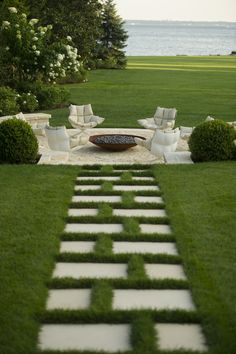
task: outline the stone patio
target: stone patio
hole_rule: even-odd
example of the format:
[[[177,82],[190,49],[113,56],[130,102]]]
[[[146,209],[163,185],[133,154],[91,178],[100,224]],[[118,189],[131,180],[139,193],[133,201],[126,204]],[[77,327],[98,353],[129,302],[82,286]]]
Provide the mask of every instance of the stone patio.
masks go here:
[[[37,136],[39,143],[39,153],[43,155],[38,164],[51,164],[55,165],[59,164],[82,165],[93,165],[98,164],[102,165],[111,164],[157,164],[164,163],[164,158],[158,158],[150,153],[146,148],[140,146],[136,146],[121,152],[111,152],[102,149],[89,142],[85,145],[80,146],[75,151],[68,153],[61,152],[58,154],[50,150],[48,146],[46,136]],[[99,134],[129,134],[142,136],[146,138],[152,137],[153,131],[146,129],[128,129],[122,128],[118,129],[110,128],[94,128],[86,130],[89,136]],[[181,138],[176,151],[188,151],[188,145],[186,141]],[[75,134],[76,129],[68,129],[69,136]]]

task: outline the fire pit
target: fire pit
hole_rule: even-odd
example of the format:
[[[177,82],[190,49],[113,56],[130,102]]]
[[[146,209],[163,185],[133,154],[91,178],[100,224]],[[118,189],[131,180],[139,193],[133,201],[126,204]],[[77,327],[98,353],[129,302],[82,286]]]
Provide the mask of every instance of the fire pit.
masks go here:
[[[115,151],[123,151],[128,149],[137,145],[135,142],[134,138],[137,137],[141,139],[145,140],[145,138],[140,136],[133,135],[119,134],[100,134],[102,135],[98,135],[90,136],[89,141],[94,144],[106,150]]]

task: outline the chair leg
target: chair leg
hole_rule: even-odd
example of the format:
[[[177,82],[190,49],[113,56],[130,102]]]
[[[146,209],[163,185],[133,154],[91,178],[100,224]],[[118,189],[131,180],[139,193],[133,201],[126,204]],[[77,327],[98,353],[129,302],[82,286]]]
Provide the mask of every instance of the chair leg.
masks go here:
[[[77,145],[83,145],[87,144],[88,140],[89,140],[89,136],[87,132],[86,133],[86,129],[82,129],[75,133],[76,134],[71,135],[72,140],[74,140],[74,142],[71,142],[72,144],[76,146]]]

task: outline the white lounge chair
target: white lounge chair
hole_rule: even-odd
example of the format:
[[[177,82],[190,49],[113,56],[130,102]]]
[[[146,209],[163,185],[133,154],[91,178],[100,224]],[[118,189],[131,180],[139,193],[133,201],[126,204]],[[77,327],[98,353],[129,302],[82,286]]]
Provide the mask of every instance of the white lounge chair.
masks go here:
[[[79,129],[80,131],[78,135],[80,139],[80,144],[86,144],[89,138],[86,132],[86,129],[94,128],[95,127],[99,124],[100,124],[106,119],[101,117],[93,115],[93,111],[90,103],[86,105],[70,105],[69,107],[69,111],[70,111],[68,119],[73,128]]]
[[[138,122],[141,126],[147,129],[155,130],[158,129],[162,130],[168,128],[174,128],[177,111],[175,108],[167,108],[157,107],[154,117],[143,119],[139,119]]]
[[[162,157],[165,152],[173,152],[176,150],[177,146],[180,136],[180,132],[179,128],[177,128],[173,130],[167,129],[169,130],[162,130],[156,129],[155,133],[154,133],[153,137],[147,140],[143,140],[139,138],[134,138],[137,145],[143,146],[149,150],[153,155]]]
[[[65,126],[55,127],[50,126],[46,126],[45,130],[45,134],[47,138],[48,142],[48,145],[51,150],[58,151],[70,152],[76,150],[79,146],[78,141],[77,134],[71,137],[68,134]]]

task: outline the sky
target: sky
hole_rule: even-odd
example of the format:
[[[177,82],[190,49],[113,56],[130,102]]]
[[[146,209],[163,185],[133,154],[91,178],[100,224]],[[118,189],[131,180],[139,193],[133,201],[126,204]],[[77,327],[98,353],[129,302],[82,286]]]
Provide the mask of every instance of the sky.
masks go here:
[[[236,0],[114,0],[118,14],[124,19],[137,20],[160,20],[205,21],[223,21],[236,22]]]

